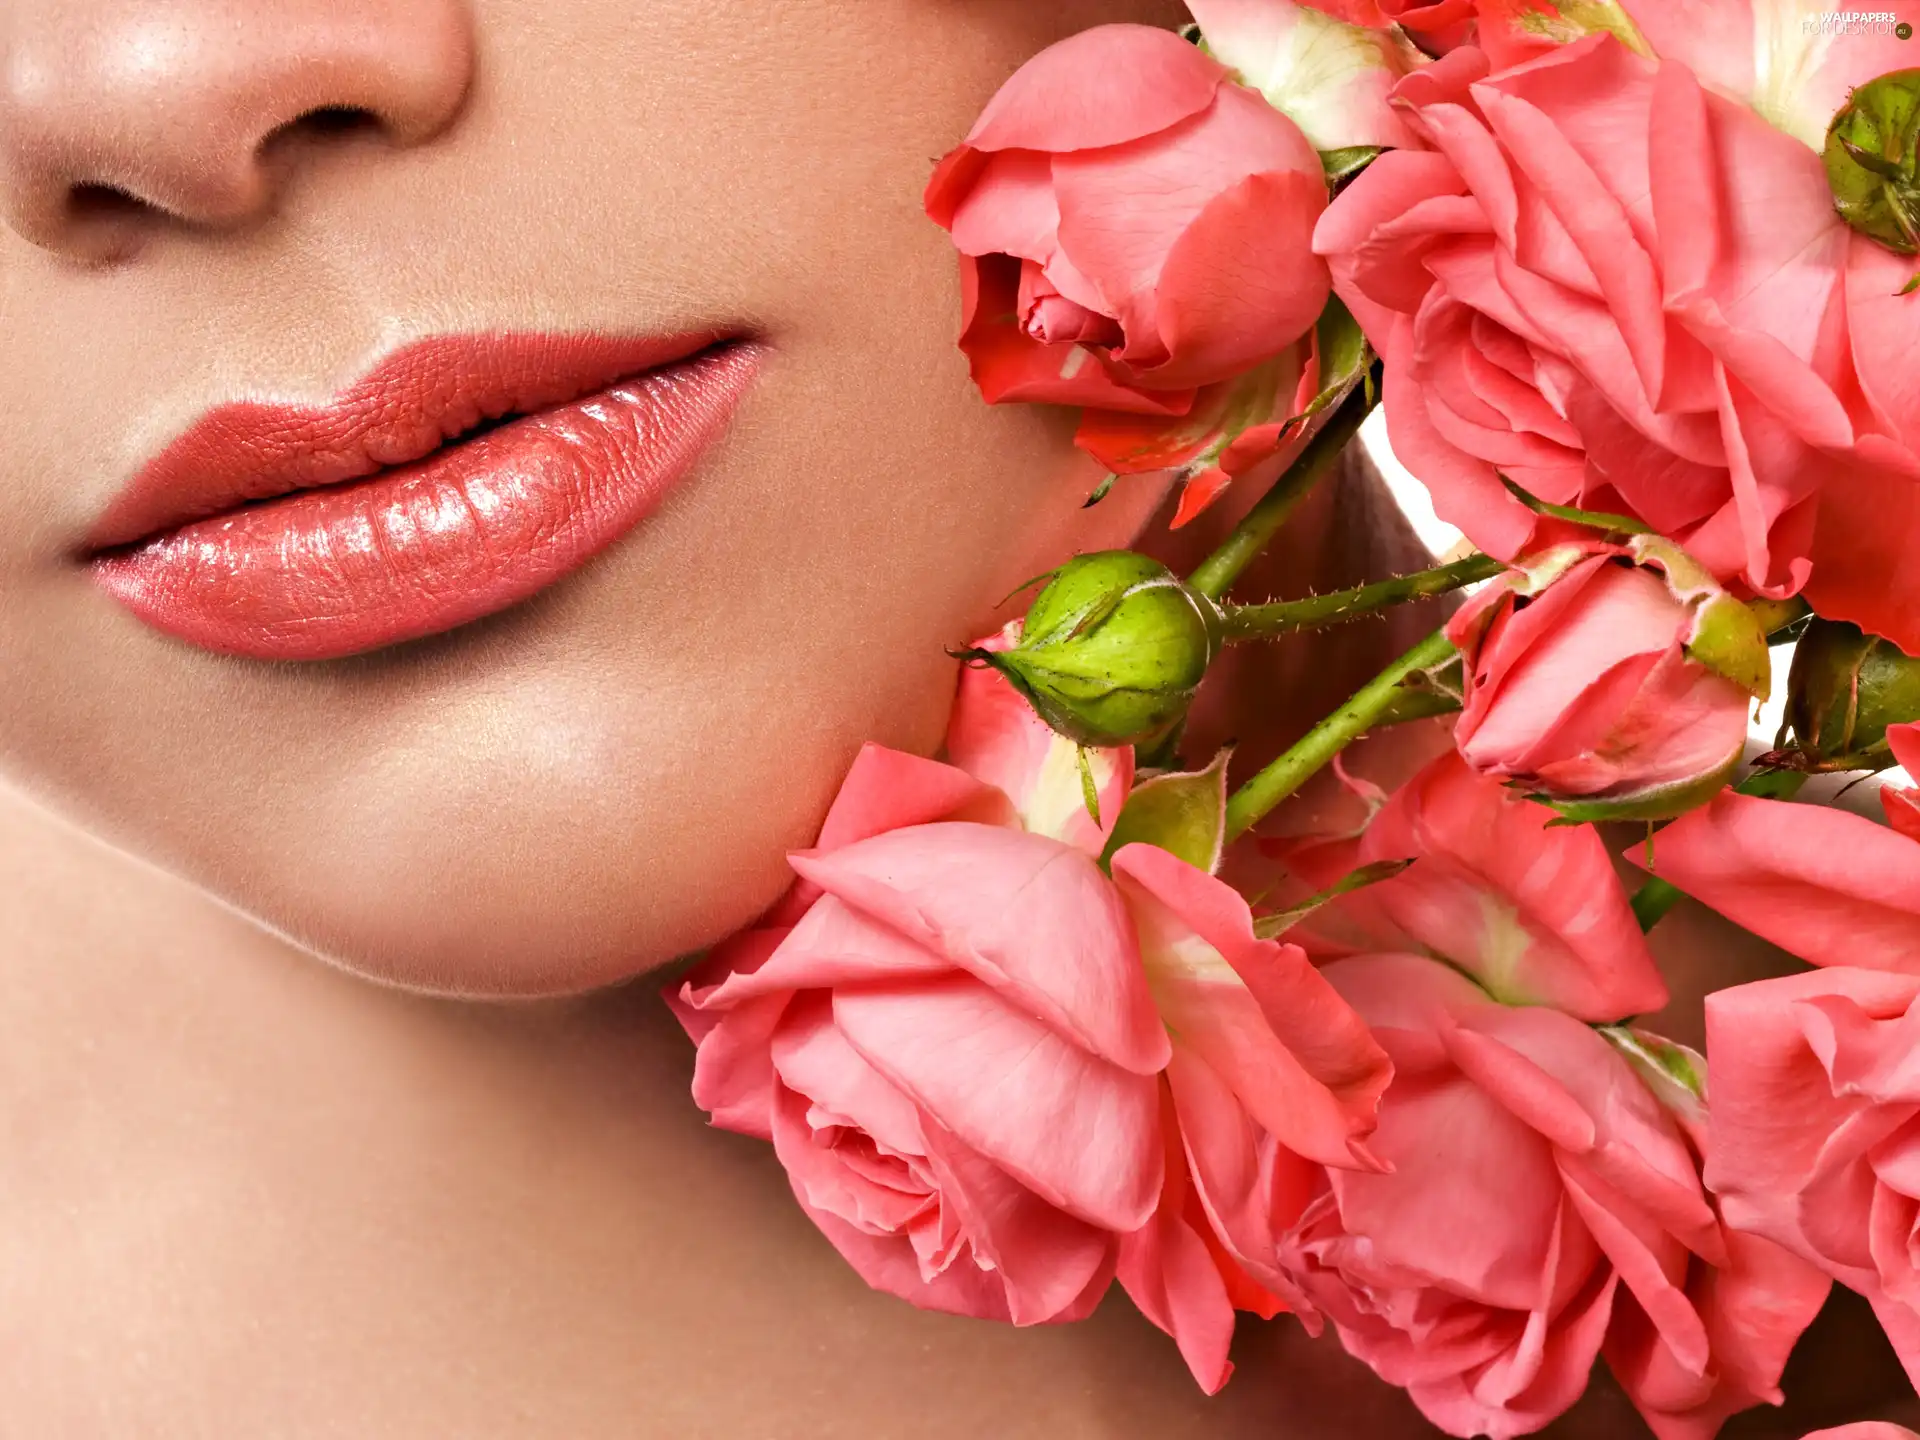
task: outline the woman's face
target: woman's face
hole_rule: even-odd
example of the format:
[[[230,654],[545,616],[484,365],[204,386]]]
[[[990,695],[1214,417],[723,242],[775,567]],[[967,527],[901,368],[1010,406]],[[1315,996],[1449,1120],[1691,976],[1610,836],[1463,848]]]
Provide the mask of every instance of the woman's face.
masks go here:
[[[1074,457],[1060,416],[980,404],[952,344],[959,307],[950,248],[917,204],[929,168],[1016,65],[1049,42],[1101,20],[1175,21],[1176,6],[1145,0],[303,0],[8,0],[0,35],[0,772],[55,808],[345,966],[401,983],[475,994],[584,989],[665,962],[746,923],[786,885],[783,851],[805,843],[861,741],[926,751],[938,745],[952,674],[942,649],[979,633],[1009,590],[1073,549],[1124,543],[1158,497],[1139,487],[1081,511],[1096,474]],[[618,503],[566,565],[531,568],[505,591],[462,575],[414,604],[430,634],[396,644],[351,564],[331,590],[285,583],[276,565],[314,566],[250,514],[252,580],[177,565],[129,591],[94,554],[131,479],[215,407],[242,400],[327,407],[412,341],[487,336],[728,337],[752,365],[729,423],[702,434],[654,510]],[[149,487],[147,535],[211,482],[298,464],[273,438],[268,427],[205,432]],[[205,638],[249,632],[258,603],[356,653],[314,660]],[[122,602],[156,594],[213,627],[196,640]],[[456,462],[486,486],[492,450],[456,448]],[[365,605],[380,623],[340,630],[328,607]],[[645,425],[627,469],[658,471]],[[462,430],[456,403],[415,423]]]

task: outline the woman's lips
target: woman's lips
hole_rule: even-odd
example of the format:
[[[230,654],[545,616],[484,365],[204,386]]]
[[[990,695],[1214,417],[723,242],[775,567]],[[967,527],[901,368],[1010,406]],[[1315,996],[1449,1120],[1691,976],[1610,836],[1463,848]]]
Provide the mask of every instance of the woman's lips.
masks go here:
[[[141,471],[89,536],[89,564],[98,583],[140,619],[168,635],[218,653],[267,660],[331,660],[442,632],[508,607],[577,569],[645,519],[722,431],[758,367],[759,351],[748,343],[713,344],[711,335],[662,341],[533,335],[433,339],[399,352],[325,408],[237,403],[213,411]],[[462,440],[461,434],[507,415],[518,416]]]

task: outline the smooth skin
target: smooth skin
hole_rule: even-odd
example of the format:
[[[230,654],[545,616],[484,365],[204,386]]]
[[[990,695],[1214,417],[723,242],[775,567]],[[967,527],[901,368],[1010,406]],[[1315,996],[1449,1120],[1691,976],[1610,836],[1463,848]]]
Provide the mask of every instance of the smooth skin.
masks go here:
[[[1142,0],[4,0],[0,18],[0,1084],[0,1430],[63,1440],[261,1437],[860,1437],[1412,1437],[1429,1433],[1402,1398],[1288,1322],[1248,1327],[1239,1380],[1214,1402],[1197,1395],[1171,1347],[1117,1300],[1086,1326],[1029,1333],[917,1313],[865,1290],[800,1216],[766,1147],[707,1131],[685,1095],[691,1052],[653,996],[661,967],[747,922],[777,895],[860,742],[936,747],[953,681],[944,651],[995,624],[1006,592],[1076,550],[1128,543],[1163,499],[1144,481],[1082,511],[1098,473],[1070,448],[1068,416],[981,405],[952,344],[958,305],[949,243],[917,206],[926,171],[1018,63],[1053,39],[1105,19],[1177,23],[1177,6]],[[98,591],[74,557],[81,535],[139,463],[210,405],[249,394],[318,399],[417,335],[499,328],[679,331],[709,323],[757,335],[771,355],[732,432],[656,518],[572,580],[510,612],[444,637],[341,663],[277,667],[211,657],[148,632]],[[1364,625],[1239,666],[1261,720],[1201,726],[1254,758],[1352,688],[1403,637]],[[1278,594],[1347,584],[1408,558],[1364,476],[1308,508],[1265,573]],[[1622,1402],[1602,1388],[1560,1435],[1629,1435]]]

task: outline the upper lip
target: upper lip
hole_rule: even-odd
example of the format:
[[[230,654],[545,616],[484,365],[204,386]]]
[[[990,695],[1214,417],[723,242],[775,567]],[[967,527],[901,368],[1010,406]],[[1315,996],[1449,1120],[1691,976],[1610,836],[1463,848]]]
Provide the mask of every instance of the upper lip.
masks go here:
[[[667,337],[503,334],[427,338],[390,353],[331,400],[320,405],[248,400],[222,404],[204,414],[136,472],[90,529],[82,547],[89,554],[125,547],[235,507],[307,489],[360,479],[415,461],[498,420],[542,411],[689,357],[726,337],[712,330]]]

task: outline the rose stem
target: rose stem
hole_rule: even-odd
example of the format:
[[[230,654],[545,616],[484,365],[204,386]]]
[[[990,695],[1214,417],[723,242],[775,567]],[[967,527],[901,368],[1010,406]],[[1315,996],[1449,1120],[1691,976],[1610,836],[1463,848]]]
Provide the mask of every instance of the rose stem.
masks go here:
[[[1346,702],[1237,790],[1227,803],[1227,836],[1230,840],[1242,834],[1293,793],[1346,746],[1380,721],[1402,695],[1401,682],[1413,673],[1436,667],[1455,652],[1443,631],[1436,631],[1386,668]]]
[[[1187,582],[1195,590],[1215,600],[1222,598],[1241,573],[1256,559],[1298,505],[1333,468],[1346,444],[1352,439],[1372,407],[1364,393],[1366,386],[1357,386],[1274,485],[1248,513],[1221,546],[1194,571]]]
[[[1646,882],[1631,896],[1630,905],[1643,933],[1650,932],[1684,896],[1684,892],[1666,880],[1655,877]],[[1733,787],[1738,793],[1789,801],[1810,777],[1803,772],[1760,770]],[[1650,850],[1657,836],[1648,838]]]
[[[1228,643],[1267,639],[1356,618],[1393,605],[1442,594],[1494,577],[1507,568],[1503,562],[1482,554],[1476,554],[1430,569],[1319,596],[1268,604],[1223,606]]]

